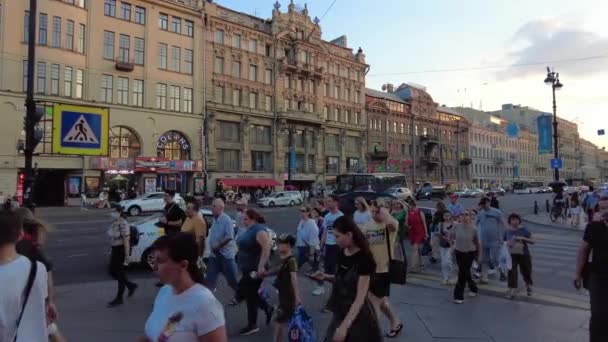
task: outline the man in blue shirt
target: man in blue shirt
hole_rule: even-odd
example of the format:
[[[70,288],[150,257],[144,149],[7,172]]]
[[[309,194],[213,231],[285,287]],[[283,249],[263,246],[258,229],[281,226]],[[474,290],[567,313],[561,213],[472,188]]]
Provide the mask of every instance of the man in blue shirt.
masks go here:
[[[212,208],[213,220],[209,234],[209,245],[211,249],[208,265],[206,280],[207,284],[210,289],[215,289],[218,276],[221,272],[225,277],[229,285],[236,293],[237,287],[237,266],[235,260],[236,250],[236,246],[234,238],[235,233],[232,220],[228,215],[224,213],[224,201],[218,198],[213,201]]]
[[[482,250],[480,264],[482,268],[482,275],[480,283],[484,284],[488,282],[487,277],[488,273],[492,274],[495,273],[495,268],[498,264],[498,258],[502,241],[503,234],[506,227],[500,210],[490,206],[490,199],[483,197],[479,204],[481,208],[476,220],[477,226],[479,230],[479,236]],[[501,280],[504,280],[506,276],[501,271]],[[482,267],[486,264],[487,268]]]
[[[344,214],[338,209],[339,201],[339,197],[333,193],[325,199],[325,206],[329,212],[324,216],[323,225],[323,234],[321,240],[321,250],[324,250],[324,273],[332,275],[336,272],[337,259],[339,250],[333,230],[334,222]],[[313,291],[313,295],[322,295],[325,291],[323,286],[319,286]]]
[[[458,195],[454,194],[450,195],[450,202],[451,202],[447,207],[451,215],[454,219],[457,219],[464,211],[464,209],[462,205],[458,203]]]

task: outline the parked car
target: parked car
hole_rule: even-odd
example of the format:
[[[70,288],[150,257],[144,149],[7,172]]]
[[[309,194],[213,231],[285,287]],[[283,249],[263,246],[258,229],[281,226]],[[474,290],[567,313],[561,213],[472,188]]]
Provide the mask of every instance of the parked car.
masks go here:
[[[543,187],[539,189],[538,193],[552,193],[553,191],[553,189],[551,187],[547,186],[545,187]]]
[[[152,217],[147,217],[136,222],[130,223],[131,227],[136,229],[140,236],[139,241],[136,246],[131,246],[131,253],[128,259],[129,264],[141,264],[149,269],[153,269],[155,261],[154,255],[151,251],[151,246],[160,236],[164,235],[164,228],[156,226],[161,215],[157,215]],[[210,228],[212,224],[213,216],[211,211],[207,209],[201,209],[199,212],[205,220],[208,228]],[[271,228],[266,228],[269,234],[272,242],[272,251],[276,252],[277,249],[276,234]],[[209,239],[206,239],[206,244],[203,258],[209,258],[210,252]]]
[[[356,209],[354,203],[355,198],[359,197],[363,197],[368,203],[373,200],[378,200],[376,199],[382,198],[390,201],[398,198],[392,194],[388,193],[369,191],[354,191],[339,195],[339,207],[342,212],[346,215],[352,215]]]
[[[461,190],[457,190],[453,192],[453,194],[459,197],[464,197],[465,193],[466,193],[467,189],[463,189]]]
[[[417,192],[416,196],[416,200],[430,200],[434,198],[435,199],[444,200],[446,197],[446,191],[445,187],[441,186],[434,186],[432,187],[423,187]]]
[[[588,192],[590,190],[589,186],[583,185],[579,186],[578,188],[581,193],[584,192]]]
[[[289,206],[293,206],[297,204],[302,204],[304,201],[302,196],[299,191],[283,191],[272,193],[265,197],[258,199],[257,204],[261,207]]]
[[[413,195],[411,190],[407,188],[403,187],[398,187],[394,188],[390,188],[385,192],[392,195],[401,200],[406,200],[409,198],[413,199]]]
[[[470,189],[466,190],[463,196],[463,197],[470,198],[475,198],[482,197],[486,194],[485,193],[482,189]]]
[[[579,191],[578,187],[572,186],[565,186],[563,189],[564,192],[568,194],[572,194],[577,192]]]
[[[486,197],[488,193],[493,193],[499,196],[504,196],[506,192],[504,188],[500,187],[495,187],[497,188],[491,188],[486,191]]]
[[[124,200],[117,204],[122,207],[124,211],[128,213],[132,216],[138,216],[143,212],[147,212],[162,211],[165,206],[164,198],[165,194],[164,192],[154,192],[152,193],[148,193],[134,199]],[[185,201],[179,194],[175,194],[174,200],[180,207],[185,208]]]

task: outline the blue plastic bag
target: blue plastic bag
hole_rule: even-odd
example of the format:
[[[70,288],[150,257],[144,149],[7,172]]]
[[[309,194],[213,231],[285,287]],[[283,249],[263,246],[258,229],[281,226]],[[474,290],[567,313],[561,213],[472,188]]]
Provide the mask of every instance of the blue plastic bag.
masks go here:
[[[295,310],[293,315],[289,321],[287,330],[289,342],[316,342],[315,332],[312,319],[300,305]]]

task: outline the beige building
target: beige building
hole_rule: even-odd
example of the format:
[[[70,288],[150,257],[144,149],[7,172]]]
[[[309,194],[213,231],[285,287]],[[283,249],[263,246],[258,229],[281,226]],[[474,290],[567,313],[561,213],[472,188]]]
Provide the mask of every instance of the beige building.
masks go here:
[[[603,166],[600,158],[601,154],[601,150],[595,145],[589,141],[584,139],[580,139],[581,153],[577,156],[579,161],[579,169],[577,170],[576,177],[581,179],[585,181],[589,181],[596,182],[600,180],[601,174],[601,170]]]
[[[101,157],[52,156],[52,111],[47,112],[41,124],[45,131],[43,141],[37,148],[34,160],[38,174],[34,200],[40,205],[62,205],[65,198],[78,197],[81,186],[90,197],[96,196],[102,187],[118,186],[125,189],[132,187],[141,192],[167,188],[192,193],[197,178],[202,179],[201,129],[203,122],[203,79],[194,76],[201,73],[199,60],[203,54],[202,1],[179,0],[134,0],[126,2],[119,0],[38,0],[36,44],[35,91],[35,100],[50,105],[59,103],[108,108],[109,112],[109,155]],[[0,155],[0,192],[16,193],[18,176],[24,165],[22,153],[24,105],[27,69],[27,22],[29,15],[26,1],[0,0],[0,109],[4,117],[0,133],[3,138]]]
[[[207,168],[209,179],[209,191],[214,191],[219,183],[244,191],[250,191],[258,187],[291,185],[297,188],[307,188],[316,183],[332,183],[336,174],[359,170],[365,154],[366,118],[364,113],[366,64],[364,55],[360,49],[355,53],[347,45],[346,36],[330,42],[323,40],[318,19],[312,20],[306,7],[299,11],[292,2],[284,13],[276,2],[271,19],[266,20],[234,11],[207,1],[205,9],[206,34],[204,43],[205,61],[203,67],[206,83],[206,114],[207,130],[205,136],[208,143]]]

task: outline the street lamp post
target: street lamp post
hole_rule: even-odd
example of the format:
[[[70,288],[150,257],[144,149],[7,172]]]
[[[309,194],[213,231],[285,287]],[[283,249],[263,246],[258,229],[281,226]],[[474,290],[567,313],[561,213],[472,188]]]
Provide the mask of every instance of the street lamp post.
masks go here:
[[[546,85],[550,85],[552,87],[553,111],[553,131],[554,159],[558,160],[559,156],[558,135],[557,126],[558,128],[556,98],[555,94],[556,90],[560,90],[563,86],[559,79],[559,74],[547,67],[547,76],[544,81]],[[559,169],[554,167],[554,181],[557,182],[559,181]]]

